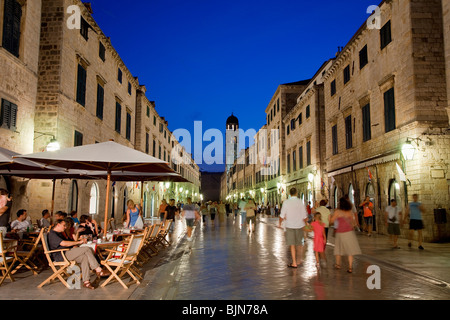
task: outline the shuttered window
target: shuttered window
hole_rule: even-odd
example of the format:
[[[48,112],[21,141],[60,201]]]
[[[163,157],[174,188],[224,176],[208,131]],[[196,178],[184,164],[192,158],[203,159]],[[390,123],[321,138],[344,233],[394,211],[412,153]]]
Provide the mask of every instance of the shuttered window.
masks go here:
[[[106,58],[106,51],[105,47],[102,42],[99,42],[99,56],[102,61],[105,62]]]
[[[311,143],[312,142],[308,141],[306,146],[307,148],[307,166],[310,166],[312,164],[311,153]]]
[[[89,39],[88,34],[89,36],[89,30],[90,26],[86,20],[82,17],[81,18],[81,26],[80,33],[85,40],[87,41]]]
[[[294,173],[297,169],[297,162],[296,151],[293,151],[292,157],[293,163],[293,171]]]
[[[391,89],[384,93],[385,115],[385,131],[386,133],[392,131],[396,129],[396,124],[395,103],[395,99],[394,88]]]
[[[83,144],[83,134],[77,131],[75,131],[74,138],[74,147],[82,146]]]
[[[345,84],[349,82],[351,78],[350,69],[350,65],[348,65],[344,70],[344,84]]]
[[[363,141],[365,142],[371,140],[371,121],[370,108],[370,104],[368,104],[362,108],[362,112],[363,132]]]
[[[338,134],[337,125],[336,125],[332,127],[332,147],[333,155],[337,155],[338,153]]]
[[[334,96],[335,95],[337,91],[336,84],[336,80],[334,80],[331,82],[330,89],[331,93],[330,91],[331,96]]]
[[[150,145],[149,147],[149,141],[150,137],[148,132],[146,133],[146,137],[145,150],[146,154],[149,154],[150,150],[149,149]]]
[[[85,68],[80,64],[78,65],[77,84],[76,101],[85,108],[86,98],[86,85],[87,73]]]
[[[367,45],[359,52],[360,68],[361,69],[363,69],[368,63],[368,52]]]
[[[131,141],[131,114],[127,112],[126,119],[126,139],[130,141]]]
[[[311,108],[309,104],[306,108],[306,119],[310,118],[311,112],[311,110],[310,112]]]
[[[352,116],[350,115],[345,119],[345,123],[346,141],[346,148],[348,149],[352,148]]]
[[[0,127],[14,131],[15,131],[17,127],[17,115],[18,109],[17,105],[14,104],[6,100],[2,99],[1,104]]]
[[[391,25],[391,21],[389,21],[381,28],[380,33],[381,50],[383,50],[388,44],[392,42]]]
[[[116,107],[115,124],[115,131],[118,133],[122,132],[121,131],[121,119],[122,107],[120,103],[118,102],[116,102]]]
[[[303,151],[303,146],[299,148],[299,168],[302,169],[304,168]]]
[[[290,155],[289,153],[287,156],[287,173],[290,174],[291,170],[291,166]]]
[[[19,2],[15,0],[5,0],[4,7],[3,37],[2,44],[3,47],[12,54],[17,57],[19,57],[20,41],[21,32],[21,28],[22,8]]]
[[[99,84],[98,83],[97,92],[97,104],[96,115],[99,119],[103,120],[104,106],[104,88]]]

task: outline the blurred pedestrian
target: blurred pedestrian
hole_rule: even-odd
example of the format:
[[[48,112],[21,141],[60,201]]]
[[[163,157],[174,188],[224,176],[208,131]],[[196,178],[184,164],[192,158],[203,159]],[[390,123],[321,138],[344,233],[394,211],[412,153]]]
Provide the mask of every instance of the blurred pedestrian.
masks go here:
[[[159,214],[161,222],[163,222],[164,221],[167,214],[167,210],[166,209],[168,205],[166,200],[164,198],[161,202],[159,209]]]
[[[280,229],[282,224],[284,221],[286,243],[290,248],[292,260],[292,263],[287,266],[290,268],[296,268],[303,263],[303,261],[304,228],[308,219],[306,208],[302,201],[298,197],[298,192],[296,188],[292,188],[290,191],[290,199],[284,201],[281,211],[279,222]]]
[[[209,207],[209,211],[212,227],[215,227],[215,219],[218,212],[218,206],[216,202],[212,202]]]
[[[336,258],[335,269],[341,269],[341,256],[347,256],[349,266],[347,272],[352,274],[353,270],[353,257],[362,253],[354,231],[356,225],[353,218],[352,203],[342,197],[339,201],[338,209],[336,209],[330,221],[332,223],[338,220],[338,226],[336,231],[335,248],[334,254]]]
[[[221,225],[222,225],[223,222],[224,224],[226,212],[226,207],[222,200],[220,202],[217,207],[218,209],[219,221]]]
[[[249,199],[244,209],[246,210],[246,219],[248,231],[248,233],[254,232],[255,230],[256,220],[256,216],[255,212],[257,208],[255,203],[253,199]]]
[[[313,209],[313,213],[320,213],[321,215],[321,221],[324,223],[325,231],[326,238],[328,239],[328,234],[330,222],[331,214],[330,210],[326,207],[327,203],[327,200],[321,200],[318,207],[315,209]],[[326,241],[325,244],[326,246]]]
[[[398,207],[395,199],[390,200],[390,206],[386,207],[385,212],[385,222],[388,227],[388,233],[390,237],[393,242],[393,249],[401,249],[398,245],[398,237],[401,235],[400,224],[402,220],[401,217],[402,213],[400,208]]]
[[[187,203],[183,205],[182,214],[185,219],[186,219],[187,231],[187,238],[188,242],[192,242],[192,232],[196,221],[201,219],[200,218],[199,210],[198,206],[192,203],[191,197],[187,198]]]
[[[367,231],[369,237],[372,236],[373,224],[373,208],[374,208],[373,204],[370,200],[370,196],[367,196],[363,202],[359,206],[363,208],[364,215],[365,231]]]
[[[423,216],[422,216],[425,211],[424,207],[421,202],[418,201],[418,195],[414,193],[413,198],[413,202],[410,202],[406,210],[405,219],[408,217],[410,218],[410,228],[408,240],[409,240],[408,247],[412,247],[412,242],[414,234],[414,230],[418,232],[418,242],[419,246],[417,247],[421,250],[424,250],[423,243],[423,235],[422,231],[424,228],[423,220]]]
[[[242,198],[239,203],[239,208],[241,215],[241,228],[246,222],[246,212],[245,207],[247,203],[245,199],[243,198]]]
[[[314,220],[311,224],[312,229],[314,233],[314,249],[316,260],[316,267],[320,269],[320,263],[319,254],[322,259],[322,260],[326,261],[325,250],[326,245],[327,241],[327,237],[325,231],[325,224],[322,220],[321,213],[318,212],[314,214]]]

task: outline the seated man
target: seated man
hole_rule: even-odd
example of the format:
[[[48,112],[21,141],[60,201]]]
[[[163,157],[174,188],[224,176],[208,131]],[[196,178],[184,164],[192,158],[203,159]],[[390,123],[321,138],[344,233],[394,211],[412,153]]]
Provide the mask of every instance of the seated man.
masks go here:
[[[47,210],[43,210],[42,215],[42,217],[40,221],[40,224],[42,228],[47,228],[51,226],[49,219],[50,218],[50,214],[49,210],[45,209]]]
[[[98,277],[108,277],[111,272],[104,271],[97,261],[91,248],[89,247],[77,247],[87,242],[86,240],[72,241],[65,240],[63,234],[66,229],[66,221],[62,220],[58,220],[53,228],[48,235],[49,250],[71,249],[65,252],[67,259],[71,261],[76,261],[81,266],[82,276],[84,283],[84,287],[93,290],[96,288],[90,283],[90,270],[95,270]],[[57,262],[64,261],[60,252],[52,254],[52,259]]]
[[[14,220],[11,224],[11,228],[12,232],[25,232],[28,230],[26,229],[31,227],[29,222],[27,219],[27,211],[23,209],[17,212],[17,220]]]

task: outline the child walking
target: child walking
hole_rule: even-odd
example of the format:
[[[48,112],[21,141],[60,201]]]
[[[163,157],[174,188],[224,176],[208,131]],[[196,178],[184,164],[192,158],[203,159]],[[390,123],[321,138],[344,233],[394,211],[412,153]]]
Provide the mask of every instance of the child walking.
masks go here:
[[[316,260],[316,267],[320,269],[320,262],[319,255],[326,262],[325,249],[327,241],[325,230],[325,225],[322,221],[320,213],[316,213],[314,216],[314,221],[311,223],[312,231],[314,231],[314,249]]]

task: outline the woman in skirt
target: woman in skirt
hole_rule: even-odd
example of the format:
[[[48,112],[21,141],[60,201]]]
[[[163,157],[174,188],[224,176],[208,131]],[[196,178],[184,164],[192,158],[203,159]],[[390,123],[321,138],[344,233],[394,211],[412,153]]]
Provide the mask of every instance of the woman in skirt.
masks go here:
[[[331,219],[331,224],[338,220],[338,227],[336,231],[335,249],[334,253],[336,260],[335,269],[341,269],[341,256],[347,256],[349,266],[347,272],[352,274],[353,270],[353,256],[361,254],[361,250],[354,231],[355,225],[353,217],[352,204],[348,200],[341,198],[339,202],[339,207],[335,211]]]

